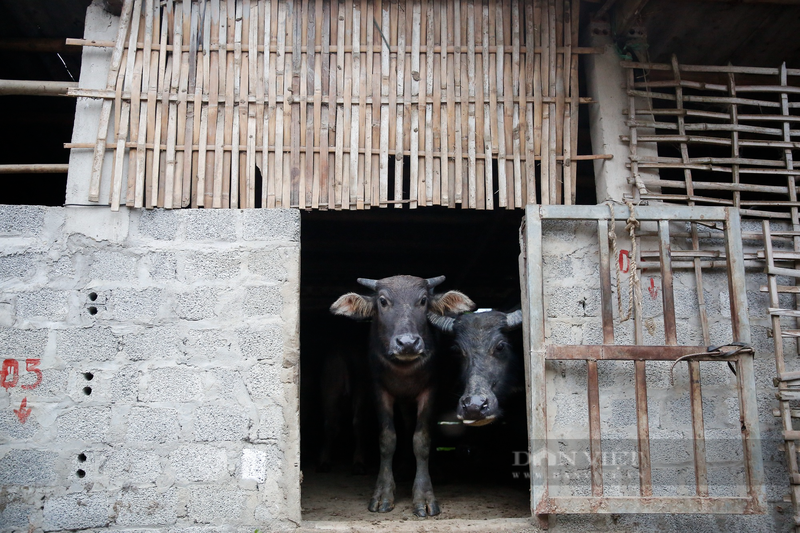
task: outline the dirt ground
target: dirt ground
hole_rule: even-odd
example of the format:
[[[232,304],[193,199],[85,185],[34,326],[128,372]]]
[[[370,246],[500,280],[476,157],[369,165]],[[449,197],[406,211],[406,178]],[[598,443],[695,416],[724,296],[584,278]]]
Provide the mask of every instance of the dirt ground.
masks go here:
[[[374,475],[354,476],[345,471],[335,470],[329,473],[305,472],[301,492],[303,521],[364,521],[370,523],[392,521],[423,521],[413,515],[411,497],[411,481],[397,483],[396,505],[393,511],[383,514],[368,512],[367,507],[375,481]],[[456,519],[463,520],[477,520],[519,518],[530,518],[529,492],[516,488],[497,486],[488,487],[476,484],[449,483],[445,484],[434,484],[434,490],[442,511],[440,515],[427,521],[435,521]]]

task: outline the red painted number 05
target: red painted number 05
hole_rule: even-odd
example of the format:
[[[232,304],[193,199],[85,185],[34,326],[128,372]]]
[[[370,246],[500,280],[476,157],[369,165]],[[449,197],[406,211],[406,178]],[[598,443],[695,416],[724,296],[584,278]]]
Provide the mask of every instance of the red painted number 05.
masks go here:
[[[19,362],[14,359],[6,359],[3,362],[0,372],[0,384],[3,388],[7,389],[15,387],[18,383],[20,375]],[[40,363],[40,359],[26,359],[25,364],[25,370],[36,375],[36,380],[34,383],[22,385],[21,388],[26,389],[34,389],[41,383],[43,377],[42,372],[38,367]]]

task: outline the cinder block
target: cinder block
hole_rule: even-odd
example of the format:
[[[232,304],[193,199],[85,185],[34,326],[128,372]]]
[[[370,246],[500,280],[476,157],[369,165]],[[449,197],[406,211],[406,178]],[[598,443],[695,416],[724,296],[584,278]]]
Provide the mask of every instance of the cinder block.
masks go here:
[[[258,286],[245,288],[245,294],[243,304],[242,304],[244,315],[248,317],[270,315],[280,315],[283,305],[282,295],[279,287],[273,286]]]
[[[245,383],[250,394],[253,399],[265,399],[269,398],[276,399],[282,397],[282,385],[280,379],[279,366],[270,363],[260,362],[250,368],[246,375]]]
[[[95,326],[86,328],[76,328],[57,331],[56,336],[57,353],[61,359],[68,363],[73,363],[85,361],[108,361],[116,357],[121,348],[119,340],[114,334],[110,328],[101,326]]]
[[[176,212],[172,210],[160,209],[153,209],[151,210],[142,210],[138,211],[139,215],[137,228],[139,236],[160,241],[170,241],[176,238],[180,220]]]
[[[32,413],[25,424],[21,424],[13,409],[18,408],[21,402],[17,402],[17,406],[10,406],[4,410],[0,410],[0,442],[7,443],[11,441],[26,441],[34,438],[42,427],[37,420],[36,413]]]
[[[192,487],[190,491],[188,510],[188,518],[198,523],[212,523],[230,525],[238,524],[242,522],[247,496],[245,491],[234,489],[221,489],[213,487]]]
[[[194,358],[198,357],[216,360],[227,357],[236,356],[238,360],[238,354],[234,349],[236,334],[235,332],[218,329],[194,329],[187,332],[185,348],[187,357]]]
[[[0,355],[4,358],[14,358],[18,359],[29,358],[41,358],[43,355],[48,342],[48,329],[43,329],[0,328]]]
[[[242,413],[242,407],[235,403],[222,404],[218,402],[212,405],[206,404],[195,409],[194,424],[194,437],[196,441],[207,442],[230,441],[239,441],[247,437],[250,421],[248,417]]]
[[[249,209],[243,211],[243,236],[245,241],[273,241],[300,242],[300,212],[295,209]]]
[[[177,411],[173,409],[136,406],[131,408],[127,421],[126,442],[157,442],[161,443],[179,440],[181,428]]]
[[[227,280],[236,278],[240,275],[242,268],[242,258],[240,254],[235,252],[203,253],[197,252],[192,252],[185,255],[184,263],[184,270],[187,281],[208,280]]]
[[[258,439],[273,439],[275,440],[282,439],[287,428],[281,405],[270,402],[267,406],[259,406],[260,419],[257,434]]]
[[[586,394],[567,394],[555,393],[553,403],[556,409],[553,429],[560,431],[567,431],[569,432],[579,430],[582,432],[588,431],[588,402]]]
[[[190,241],[211,241],[218,242],[222,241],[229,242],[236,240],[237,234],[236,226],[238,211],[234,210],[224,209],[206,210],[192,210],[181,213],[185,218],[186,227],[185,232],[186,239]]]
[[[129,403],[136,402],[138,398],[140,373],[134,366],[126,366],[115,372],[111,379],[110,396],[111,401],[115,403]]]
[[[275,248],[255,251],[250,253],[247,258],[247,268],[249,272],[255,275],[264,277],[264,281],[283,281],[287,279],[287,265],[292,266],[299,263],[298,252],[296,247],[279,247]]]
[[[3,205],[0,211],[0,235],[33,237],[41,235],[44,228],[44,224],[46,208],[35,206],[11,205]]]
[[[170,325],[165,326],[149,327],[124,336],[124,353],[130,361],[141,361],[150,359],[165,360],[180,359],[183,355],[183,343],[177,327]]]
[[[284,348],[283,339],[283,331],[281,327],[277,325],[270,325],[257,329],[240,329],[236,331],[239,346],[243,357],[247,359],[268,360],[278,362],[282,361]]]
[[[60,497],[53,497],[45,499],[43,512],[44,524],[43,531],[51,531],[69,529],[82,529],[94,527],[103,527],[109,524],[109,504],[107,495],[103,493],[79,493]]]
[[[57,478],[55,469],[58,462],[58,453],[27,449],[11,449],[0,460],[0,485],[4,486],[13,485],[35,485],[39,486],[52,484]]]
[[[39,266],[44,264],[45,255],[36,253],[22,253],[18,254],[0,255],[0,282],[11,280],[21,280],[19,281],[29,280],[35,275]]]
[[[155,483],[156,479],[162,472],[161,457],[155,452],[124,447],[111,450],[100,467],[100,473],[107,476],[111,485],[120,486],[130,483]]]
[[[145,379],[146,388],[143,401],[154,402],[185,402],[200,399],[202,395],[201,375],[199,370],[185,366],[152,369],[146,374]]]
[[[177,520],[177,509],[178,505],[177,490],[173,488],[166,491],[161,491],[154,488],[131,488],[123,491],[113,506],[117,512],[116,525],[121,526],[141,526],[160,527],[174,525]]]
[[[553,287],[551,292],[545,293],[545,313],[548,318],[575,318],[585,316],[585,308],[586,296],[583,288],[563,287]]]
[[[175,280],[177,276],[177,255],[173,252],[168,252],[152,251],[143,259],[145,267],[153,280],[164,281]]]
[[[27,320],[34,319],[56,321],[62,321],[66,320],[69,309],[69,292],[54,290],[47,288],[40,288],[27,292],[18,293],[16,305],[17,319]]]
[[[130,281],[137,279],[137,256],[119,249],[107,249],[103,250],[98,250],[93,253],[90,263],[90,276],[92,280]]]
[[[169,460],[177,480],[183,482],[210,482],[220,480],[221,476],[227,474],[227,454],[224,449],[209,445],[199,444],[186,444],[180,446],[169,455]]]
[[[80,407],[66,410],[56,419],[57,429],[57,438],[58,442],[73,441],[82,441],[96,443],[105,442],[111,419],[111,409],[107,407]]]
[[[74,280],[77,276],[73,256],[62,256],[52,266],[49,277],[54,282],[70,280]]]
[[[141,290],[131,290],[119,288],[111,291],[108,299],[107,308],[111,318],[121,321],[130,321],[138,323],[149,323],[158,317],[161,305],[164,300],[164,290],[157,288],[149,288]]]
[[[11,501],[0,505],[2,512],[0,512],[0,526],[5,532],[9,528],[20,528],[20,530],[26,530],[31,523],[31,516],[37,509],[33,506],[20,501]]]
[[[218,305],[220,297],[220,291],[206,287],[186,292],[182,292],[175,295],[175,313],[180,319],[194,321],[208,319],[216,317],[217,313],[216,309]]]

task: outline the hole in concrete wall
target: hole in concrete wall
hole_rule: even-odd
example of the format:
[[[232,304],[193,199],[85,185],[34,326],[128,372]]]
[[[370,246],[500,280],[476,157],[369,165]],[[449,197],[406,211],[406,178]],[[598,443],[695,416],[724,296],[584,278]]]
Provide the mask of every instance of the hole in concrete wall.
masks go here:
[[[92,394],[92,388],[87,386],[83,388],[83,393],[88,396]]]
[[[96,301],[98,297],[97,293],[93,292],[89,293],[88,297],[90,301]]]
[[[416,210],[392,208],[358,212],[311,212],[302,214],[301,309],[301,463],[304,479],[301,489],[303,520],[398,520],[412,518],[411,489],[415,469],[410,435],[398,420],[398,447],[393,464],[397,485],[395,510],[384,515],[366,510],[376,479],[378,460],[378,439],[366,359],[369,324],[330,315],[329,306],[345,292],[369,292],[355,282],[358,277],[379,278],[406,273],[423,277],[448,276],[436,292],[457,289],[469,295],[478,305],[508,311],[520,304],[518,261],[519,251],[518,234],[523,212],[500,210],[488,212],[430,208]],[[438,423],[456,421],[454,410],[460,394],[458,358],[449,350],[439,350],[444,366],[438,398],[436,424],[432,429],[431,476],[443,518],[483,519],[530,516],[529,480],[525,478],[526,468],[514,467],[514,451],[528,450],[524,392],[511,399],[504,422],[478,427]],[[366,474],[355,474],[352,461],[355,444],[352,396],[323,392],[323,377],[347,376],[347,391],[358,390],[359,379],[367,380],[363,438]],[[334,427],[338,429],[328,466],[321,463],[325,406],[336,406]],[[336,353],[347,354],[348,360],[337,357]]]
[[[94,377],[93,373],[89,372],[85,372],[83,375],[83,376],[87,381],[91,381]]]
[[[92,306],[91,305],[88,309],[88,311],[90,315],[94,315],[97,314],[98,311],[96,307]]]
[[[87,460],[87,456],[83,453],[80,453],[78,456],[78,461],[80,462],[84,462]]]
[[[77,477],[79,478],[83,478],[86,476],[86,472],[84,470],[80,469],[78,469],[76,473]]]

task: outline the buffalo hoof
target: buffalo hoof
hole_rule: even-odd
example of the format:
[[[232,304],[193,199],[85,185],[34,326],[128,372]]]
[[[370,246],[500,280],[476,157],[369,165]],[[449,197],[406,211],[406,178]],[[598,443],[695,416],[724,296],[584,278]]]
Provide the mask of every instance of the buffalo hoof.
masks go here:
[[[431,500],[427,502],[414,503],[414,514],[418,517],[436,516],[441,512],[437,500]]]
[[[369,511],[374,512],[379,512],[383,513],[392,511],[394,508],[394,502],[386,498],[379,500],[376,498],[372,498],[370,502],[368,507]]]

